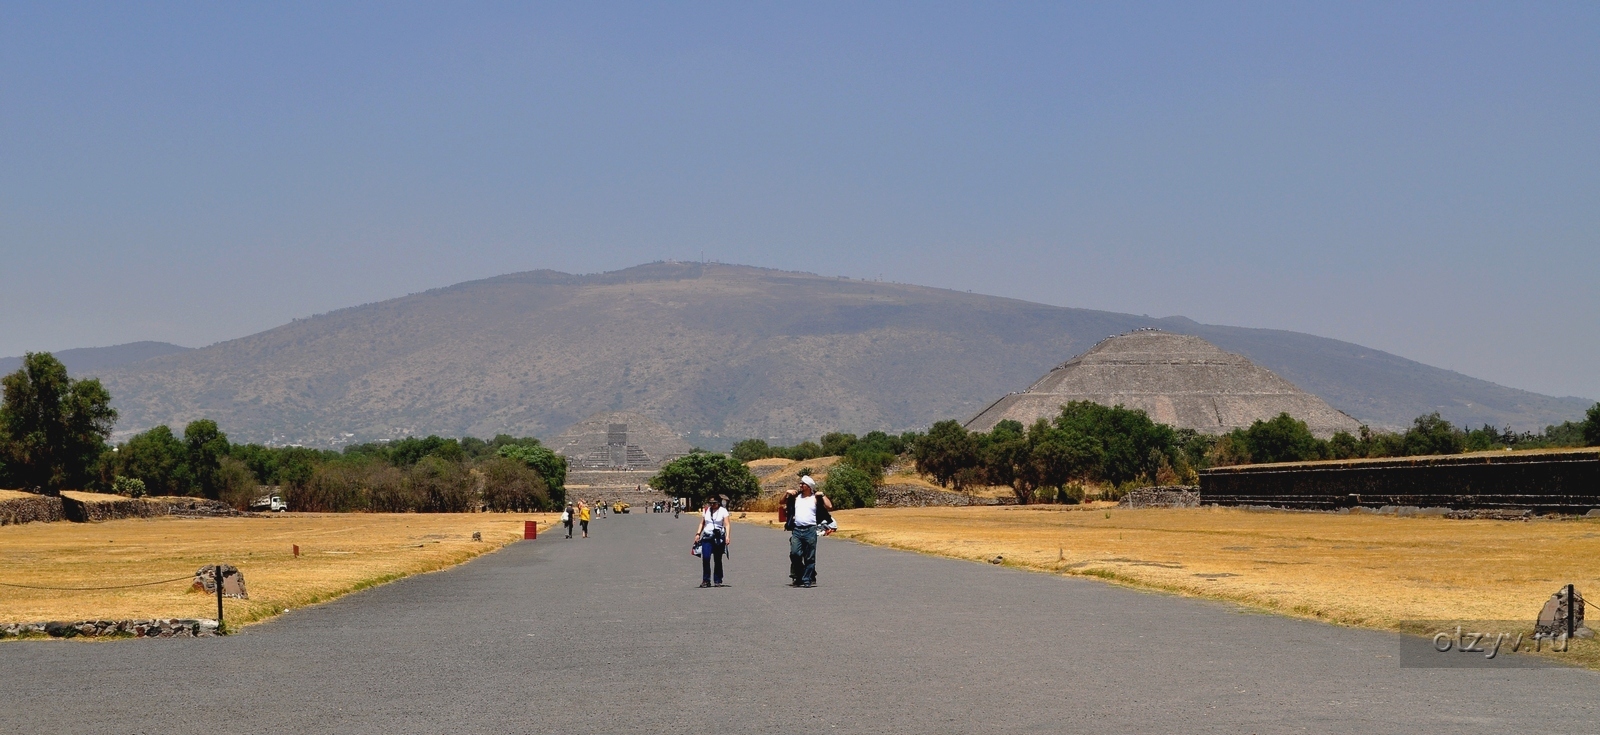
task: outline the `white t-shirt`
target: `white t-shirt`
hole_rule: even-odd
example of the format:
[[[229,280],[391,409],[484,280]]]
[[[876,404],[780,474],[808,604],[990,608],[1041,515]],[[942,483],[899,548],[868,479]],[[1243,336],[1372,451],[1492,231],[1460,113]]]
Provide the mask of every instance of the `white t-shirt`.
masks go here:
[[[709,508],[702,509],[702,517],[704,522],[704,526],[702,530],[702,535],[708,535],[712,533],[713,529],[722,529],[726,534],[726,522],[730,512],[725,508],[719,507],[714,511]]]
[[[817,506],[818,496],[813,493],[810,497],[796,496],[793,522],[798,528],[817,524]]]

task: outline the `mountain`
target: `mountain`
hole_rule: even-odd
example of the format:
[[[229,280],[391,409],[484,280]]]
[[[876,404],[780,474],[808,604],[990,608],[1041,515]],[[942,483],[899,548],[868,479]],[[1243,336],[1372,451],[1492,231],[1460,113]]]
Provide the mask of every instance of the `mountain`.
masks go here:
[[[628,410],[652,416],[708,446],[750,436],[790,440],[826,431],[919,428],[941,418],[964,419],[1108,336],[1147,326],[1196,336],[1247,357],[1372,426],[1402,426],[1419,414],[1438,410],[1453,422],[1534,428],[1581,416],[1589,402],[1519,391],[1348,343],[1290,332],[1206,325],[1178,317],[1161,319],[1040,304],[933,288],[728,265],[667,262],[588,276],[541,270],[485,279],[324,314],[209,347],[91,371],[106,383],[120,412],[119,435],[160,424],[212,417],[235,439],[328,445],[425,433],[488,436],[501,432],[548,437],[595,412]]]
[[[106,347],[68,349],[51,354],[61,361],[71,375],[77,378],[79,373],[100,371],[106,368],[121,366],[161,356],[188,351],[192,348],[162,342],[142,341]],[[0,357],[0,374],[8,374],[21,368],[23,357]]]

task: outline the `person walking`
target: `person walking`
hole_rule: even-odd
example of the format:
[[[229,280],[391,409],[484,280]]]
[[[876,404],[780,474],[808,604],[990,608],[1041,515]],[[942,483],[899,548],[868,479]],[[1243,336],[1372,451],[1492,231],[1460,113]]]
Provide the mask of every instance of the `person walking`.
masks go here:
[[[569,502],[565,507],[561,517],[561,521],[566,530],[566,534],[565,538],[571,539],[573,535],[575,509],[573,505]]]
[[[798,487],[787,492],[785,496],[785,529],[791,531],[790,548],[790,586],[808,588],[814,587],[816,578],[816,547],[819,530],[825,535],[832,533],[831,503],[826,496],[816,492],[816,481],[808,475],[801,477]]]
[[[580,500],[578,506],[578,516],[582,532],[582,538],[588,538],[589,535],[588,530],[591,517],[591,509],[585,501]]]
[[[701,511],[701,520],[696,532],[694,541],[702,561],[702,588],[723,586],[723,557],[729,543],[729,526],[727,520],[730,514],[721,504],[720,498],[712,497],[707,502],[707,506]]]

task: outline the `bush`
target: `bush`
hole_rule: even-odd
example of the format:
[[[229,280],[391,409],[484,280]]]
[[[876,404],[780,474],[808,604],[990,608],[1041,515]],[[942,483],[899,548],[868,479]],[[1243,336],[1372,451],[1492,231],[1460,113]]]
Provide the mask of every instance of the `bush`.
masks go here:
[[[841,463],[831,469],[826,480],[822,484],[821,490],[832,502],[835,509],[844,509],[874,506],[876,501],[876,487],[870,474],[863,470],[850,464]]]
[[[1060,504],[1073,505],[1080,504],[1083,500],[1085,496],[1085,489],[1081,484],[1075,483],[1069,483],[1056,489],[1054,493],[1054,497],[1046,501]]]
[[[147,493],[145,483],[141,480],[120,475],[116,475],[112,484],[112,492],[119,495],[134,498],[146,497]]]
[[[1600,402],[1598,402],[1586,412],[1586,419],[1583,423],[1583,437],[1586,446],[1600,446]]]
[[[539,474],[520,461],[504,457],[496,457],[479,466],[483,476],[483,502],[490,511],[530,511],[552,508],[547,487]]]

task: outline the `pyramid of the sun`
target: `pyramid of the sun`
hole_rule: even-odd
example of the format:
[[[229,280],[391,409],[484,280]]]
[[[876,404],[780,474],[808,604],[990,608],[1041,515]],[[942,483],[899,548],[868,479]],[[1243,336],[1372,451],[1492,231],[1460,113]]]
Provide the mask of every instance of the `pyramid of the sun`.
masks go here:
[[[549,444],[552,450],[566,457],[570,468],[576,470],[645,470],[656,469],[671,460],[689,453],[693,448],[669,428],[659,422],[639,414],[627,412],[601,412],[571,426]]]
[[[965,424],[970,430],[989,431],[1001,420],[1012,419],[1029,426],[1040,418],[1054,418],[1066,402],[1088,400],[1104,405],[1144,410],[1156,422],[1209,434],[1220,434],[1286,413],[1306,423],[1315,435],[1325,438],[1338,431],[1357,431],[1359,422],[1241,355],[1228,353],[1197,337],[1147,329],[1108,338],[1084,353],[1055,368],[1024,391],[1002,397]]]

